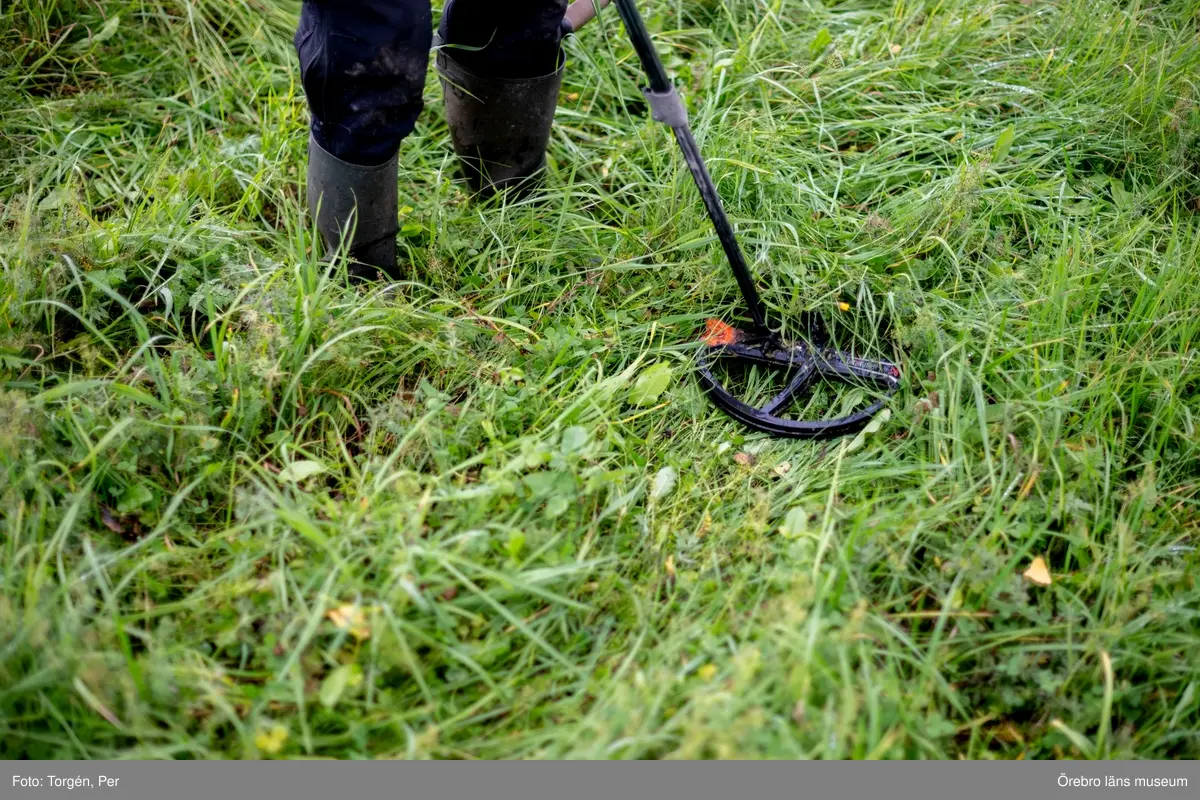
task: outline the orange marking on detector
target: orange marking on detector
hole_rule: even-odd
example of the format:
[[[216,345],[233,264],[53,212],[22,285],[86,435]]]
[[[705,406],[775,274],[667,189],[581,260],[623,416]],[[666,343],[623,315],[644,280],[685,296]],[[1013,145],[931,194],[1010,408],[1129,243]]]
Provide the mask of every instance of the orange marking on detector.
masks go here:
[[[705,332],[702,337],[702,341],[708,346],[713,347],[735,344],[742,339],[743,333],[737,329],[718,319],[708,319],[706,323]]]

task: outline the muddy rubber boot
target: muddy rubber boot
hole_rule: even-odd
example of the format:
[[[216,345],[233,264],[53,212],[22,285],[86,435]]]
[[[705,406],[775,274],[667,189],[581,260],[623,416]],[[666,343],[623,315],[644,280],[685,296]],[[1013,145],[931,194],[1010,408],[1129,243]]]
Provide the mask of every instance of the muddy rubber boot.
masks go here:
[[[443,88],[446,116],[455,152],[472,190],[486,197],[509,187],[524,191],[533,187],[543,168],[563,72],[563,59],[556,71],[540,77],[512,79],[479,76],[468,71],[444,50],[438,50],[436,66]]]
[[[350,259],[348,269],[353,279],[373,279],[381,277],[397,277],[396,238],[398,231],[398,153],[385,163],[377,166],[359,166],[341,160],[326,151],[310,136],[308,152],[308,208],[325,243],[327,255],[331,255],[342,247],[344,233],[348,231],[351,237],[346,250]]]

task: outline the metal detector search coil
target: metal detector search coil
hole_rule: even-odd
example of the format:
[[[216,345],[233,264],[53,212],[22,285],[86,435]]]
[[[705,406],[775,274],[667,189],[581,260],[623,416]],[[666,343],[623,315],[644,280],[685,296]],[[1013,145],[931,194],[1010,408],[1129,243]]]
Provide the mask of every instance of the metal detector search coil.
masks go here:
[[[858,431],[881,409],[900,386],[900,369],[889,362],[860,359],[830,348],[815,347],[802,343],[785,344],[777,334],[769,332],[756,336],[735,328],[719,320],[710,319],[701,342],[698,369],[701,384],[713,402],[732,417],[748,427],[780,437],[817,439],[838,437]],[[817,379],[854,384],[868,384],[885,391],[886,395],[858,412],[832,420],[807,421],[786,419],[779,416]],[[749,406],[725,389],[712,373],[712,364],[723,359],[759,365],[790,375],[786,387],[761,407]]]

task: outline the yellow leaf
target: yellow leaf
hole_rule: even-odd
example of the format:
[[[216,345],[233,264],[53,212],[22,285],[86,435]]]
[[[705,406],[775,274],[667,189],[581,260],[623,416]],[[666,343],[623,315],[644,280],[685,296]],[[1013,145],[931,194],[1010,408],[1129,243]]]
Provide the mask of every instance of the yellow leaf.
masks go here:
[[[706,664],[697,670],[697,673],[700,678],[705,681],[711,681],[716,675],[718,670],[716,666],[712,664]]]
[[[277,724],[269,728],[260,728],[255,735],[255,745],[260,751],[271,754],[276,754],[280,752],[289,737],[289,732],[285,726]]]
[[[347,632],[356,639],[361,641],[369,638],[371,631],[363,609],[356,605],[346,604],[327,612],[327,616],[339,629]]]
[[[1029,566],[1023,574],[1028,579],[1032,582],[1040,585],[1047,586],[1052,583],[1052,578],[1046,563],[1042,557],[1038,556],[1033,559]]]

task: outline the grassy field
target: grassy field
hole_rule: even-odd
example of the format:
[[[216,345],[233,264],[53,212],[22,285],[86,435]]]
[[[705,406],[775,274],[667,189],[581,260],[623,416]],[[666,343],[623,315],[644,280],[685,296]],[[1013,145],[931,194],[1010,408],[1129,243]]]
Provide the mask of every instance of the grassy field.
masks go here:
[[[859,352],[902,361],[906,384],[881,427],[859,438],[825,444],[749,436],[706,403],[689,367],[704,318],[738,313],[736,289],[668,130],[647,120],[635,61],[612,12],[571,41],[545,191],[535,202],[472,204],[456,180],[436,79],[426,85],[427,112],[400,156],[407,282],[346,288],[343,268],[319,264],[302,204],[307,117],[290,41],[298,6],[251,0],[16,1],[0,12],[0,758],[432,757],[437,758],[1200,758],[1200,362],[1200,3],[1195,0],[849,0],[669,0],[644,4],[657,44],[688,103],[701,146],[776,318],[814,311]],[[1050,583],[1023,574],[1041,557]],[[818,395],[809,413],[842,401]]]

